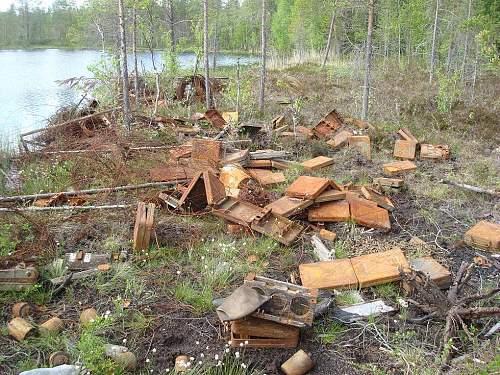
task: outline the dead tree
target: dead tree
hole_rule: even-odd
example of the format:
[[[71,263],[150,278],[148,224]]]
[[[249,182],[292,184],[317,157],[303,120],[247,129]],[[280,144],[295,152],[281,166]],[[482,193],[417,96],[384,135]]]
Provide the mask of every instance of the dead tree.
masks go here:
[[[259,109],[260,113],[264,113],[264,100],[265,92],[266,70],[266,56],[267,52],[266,31],[266,0],[262,0],[262,4],[261,27],[261,75],[260,79],[259,102]]]
[[[176,43],[174,29],[174,9],[172,0],[167,0],[166,3],[166,19],[167,27],[170,33],[170,37],[171,43],[172,52],[175,52],[175,47]]]
[[[468,264],[463,261],[447,294],[443,291],[421,271],[412,271],[407,273],[400,270],[402,280],[410,286],[414,294],[419,296],[418,302],[414,299],[408,299],[408,302],[425,312],[425,316],[413,320],[417,322],[424,322],[430,319],[439,319],[445,321],[445,326],[440,350],[444,352],[444,364],[447,365],[451,361],[453,354],[451,347],[454,339],[456,339],[458,330],[461,326],[467,336],[472,337],[465,321],[473,319],[479,319],[487,317],[496,317],[500,316],[500,307],[476,307],[472,306],[473,303],[490,299],[500,292],[500,288],[495,288],[486,293],[480,293],[467,296],[463,296],[464,287],[466,286],[472,275],[475,265],[474,263]]]
[[[333,10],[330,23],[326,49],[325,51],[325,55],[322,66],[324,68],[328,59],[329,53],[330,53],[332,37],[334,29],[336,14],[335,10]]]
[[[463,82],[465,79],[465,73],[467,61],[468,48],[469,42],[469,32],[467,29],[465,33],[464,48],[464,52],[462,64],[461,75],[461,81]],[[467,21],[467,22],[470,20],[471,16],[472,0],[469,0],[468,8]]]
[[[126,41],[125,26],[125,20],[123,0],[118,0],[119,31],[120,47],[120,52],[122,83],[122,96],[123,118],[124,125],[127,130],[130,130],[131,114],[130,102],[129,95],[129,82],[128,78],[127,55]]]
[[[205,86],[206,106],[208,110],[211,106],[210,87],[209,68],[208,43],[209,34],[208,19],[208,0],[203,0],[204,10],[204,54],[205,76]]]
[[[368,9],[368,15],[367,36],[365,58],[365,73],[363,95],[362,118],[363,120],[367,120],[368,116],[368,110],[370,90],[371,61],[372,59],[372,37],[373,27],[374,5],[375,0],[369,0]]]
[[[438,18],[439,12],[440,0],[436,0],[435,8],[435,12],[434,23],[432,39],[431,52],[430,60],[429,79],[429,83],[432,83],[435,63],[436,59],[436,53],[437,35],[437,31],[438,27],[439,17]]]

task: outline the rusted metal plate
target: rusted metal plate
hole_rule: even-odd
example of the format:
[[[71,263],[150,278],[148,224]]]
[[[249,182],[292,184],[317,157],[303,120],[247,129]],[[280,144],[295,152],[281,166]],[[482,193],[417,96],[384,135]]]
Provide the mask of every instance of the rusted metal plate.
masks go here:
[[[215,128],[219,129],[223,129],[224,127],[227,123],[226,121],[220,113],[215,109],[211,109],[207,111],[206,111],[204,115],[205,119],[211,123]]]
[[[213,214],[226,220],[248,227],[256,218],[260,218],[267,213],[266,211],[259,207],[250,203],[241,201],[232,197],[227,197],[224,201],[214,206],[212,210]]]
[[[256,276],[252,279],[246,279],[244,283],[248,286],[267,296],[271,297],[269,301],[263,304],[251,317],[259,318],[298,327],[303,327],[312,325],[314,314],[314,309],[316,305],[318,292],[317,289],[311,289],[296,285],[259,276]]]
[[[334,201],[321,204],[320,206],[309,209],[308,220],[312,222],[340,222],[349,221],[351,217],[350,212],[349,203],[345,200],[340,200],[338,201]]]
[[[346,198],[346,193],[345,191],[333,190],[326,190],[317,197],[314,200],[315,203],[321,203],[333,201],[342,200]]]
[[[370,197],[369,199],[376,203],[377,203],[377,205],[390,211],[394,211],[395,207],[392,201],[388,198],[372,188],[368,187],[366,189],[369,193]]]
[[[361,288],[377,285],[400,280],[400,275],[399,270],[400,266],[404,271],[409,271],[409,265],[404,254],[400,248],[396,248],[392,250],[364,255],[352,258],[351,261],[353,268]]]
[[[246,166],[248,165],[250,161],[249,150],[242,150],[229,154],[227,154],[221,162],[220,161],[221,165],[234,164],[238,164],[242,166]]]
[[[203,178],[205,186],[206,196],[207,201],[208,205],[212,205],[216,204],[220,202],[226,198],[225,188],[221,181],[220,181],[216,175],[209,171],[205,171],[203,174]]]
[[[250,160],[248,164],[248,167],[251,168],[272,168],[272,160],[268,159],[263,159],[259,160]]]
[[[500,252],[500,225],[498,224],[486,221],[480,221],[471,228],[465,233],[464,239],[466,243],[470,246],[479,248],[483,250],[496,253]]]
[[[192,141],[193,145],[191,156],[192,160],[198,160],[207,161],[215,165],[219,163],[221,155],[221,149],[222,145],[220,141],[205,139],[195,139]]]
[[[419,142],[416,137],[415,138],[408,128],[403,128],[398,130],[398,133],[404,140],[416,143],[417,145]]]
[[[323,156],[319,156],[312,159],[310,159],[301,163],[305,170],[310,171],[312,171],[320,169],[328,166],[333,164],[333,159],[328,157]]]
[[[297,214],[301,212],[312,204],[314,200],[305,200],[296,198],[292,198],[287,196],[284,196],[267,205],[265,208],[270,210],[274,213],[285,217],[289,217]]]
[[[355,149],[365,157],[366,159],[371,160],[371,144],[370,137],[368,136],[349,136],[348,138],[348,142],[349,146]]]
[[[175,161],[176,161],[181,158],[187,158],[191,157],[191,153],[193,147],[191,143],[187,143],[182,145],[174,147],[170,149],[169,150],[170,158]]]
[[[416,149],[417,144],[416,143],[412,141],[402,140],[396,140],[395,142],[393,155],[396,158],[406,159],[413,160],[415,159]]]
[[[304,264],[299,265],[299,269],[302,285],[309,288],[328,289],[357,288],[358,284],[358,280],[356,276],[350,259],[336,259],[336,260]]]
[[[361,199],[351,199],[350,202],[350,206],[351,218],[358,224],[367,227],[372,228],[376,228],[386,230],[390,230],[391,226],[388,212],[386,209],[375,206],[372,204],[368,203]]]
[[[220,171],[219,179],[227,189],[237,189],[241,188],[243,184],[252,177],[248,174],[247,174],[245,170],[239,166],[234,164],[224,166]]]
[[[285,194],[290,197],[305,199],[314,199],[324,191],[325,191],[328,186],[330,186],[330,180],[325,178],[316,177],[308,176],[299,176],[287,189]]]
[[[390,162],[390,163],[383,164],[383,171],[388,175],[393,175],[404,174],[416,170],[417,166],[412,162],[408,160],[403,160],[405,161]]]
[[[188,186],[187,190],[183,194],[179,201],[179,205],[183,207],[183,208],[192,212],[197,212],[205,209],[208,204],[204,181],[202,177],[203,173],[199,171],[192,180]]]
[[[319,138],[325,138],[330,137],[332,133],[342,126],[343,121],[341,117],[336,110],[333,110],[322,120],[312,129],[313,133]]]
[[[19,291],[30,287],[34,285],[38,280],[38,274],[37,270],[33,267],[28,267],[24,268],[18,268],[4,269],[0,270],[0,291]]]
[[[301,225],[286,218],[268,211],[264,216],[255,219],[251,224],[251,228],[255,231],[270,237],[287,246],[294,242],[297,237],[301,234],[304,229]]]
[[[347,144],[348,140],[348,136],[349,137],[353,135],[350,131],[342,130],[335,134],[332,139],[326,142],[326,143],[334,148],[339,148]]]
[[[302,135],[306,138],[311,138],[315,135],[314,134],[313,130],[303,126],[297,126],[296,128],[296,132]]]
[[[269,185],[273,185],[285,182],[285,175],[281,172],[273,172],[268,170],[262,169],[249,169],[245,170],[250,174],[251,177],[258,181],[261,185],[265,186]]]
[[[443,159],[449,159],[450,155],[450,149],[448,145],[440,145],[422,144],[420,152],[420,159],[432,159],[436,160]]]
[[[409,261],[410,267],[414,270],[423,272],[425,274],[441,288],[447,288],[451,285],[452,281],[452,277],[450,271],[430,256],[418,258]]]
[[[162,167],[152,168],[149,172],[151,180],[157,182],[166,181],[170,181],[187,180],[187,175],[185,169],[182,165],[174,164],[168,164]]]

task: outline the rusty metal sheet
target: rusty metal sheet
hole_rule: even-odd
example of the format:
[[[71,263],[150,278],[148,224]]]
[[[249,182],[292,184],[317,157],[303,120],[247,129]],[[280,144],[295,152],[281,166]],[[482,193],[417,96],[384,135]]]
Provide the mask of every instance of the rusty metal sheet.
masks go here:
[[[304,168],[304,170],[311,171],[317,170],[333,164],[333,159],[328,157],[323,156],[319,156],[312,159],[307,160],[301,163],[301,164]]]
[[[249,227],[254,220],[263,216],[267,212],[259,207],[250,203],[241,201],[232,197],[227,197],[224,201],[214,206],[212,210],[213,214],[224,219],[244,226]]]
[[[358,284],[358,280],[355,273],[350,259],[337,259],[333,260],[299,265],[299,269],[302,285],[310,288],[327,289],[357,288]]]
[[[208,205],[212,205],[216,204],[220,202],[226,198],[225,188],[223,184],[216,175],[209,171],[205,171],[203,174],[203,178],[205,186],[206,196],[207,201]]]
[[[255,218],[251,224],[251,228],[255,231],[270,237],[287,246],[294,242],[304,229],[301,225],[282,216],[275,214],[270,211],[268,211],[264,216]]]
[[[339,200],[337,201],[332,201],[324,203],[317,207],[314,207],[309,210],[308,216],[308,220],[312,222],[340,222],[349,221],[351,217],[350,212],[349,203],[345,200]]]
[[[219,177],[221,181],[227,189],[239,189],[242,185],[242,184],[251,179],[251,175],[247,174],[245,170],[239,166],[234,164],[230,164],[223,167],[220,171],[220,177]]]
[[[285,193],[288,196],[296,198],[309,199],[314,199],[324,191],[330,184],[330,180],[325,178],[316,177],[310,176],[299,176],[287,189]]]
[[[179,201],[179,206],[182,206],[183,208],[192,212],[197,212],[205,209],[208,204],[206,195],[205,184],[202,177],[203,173],[199,171],[191,181],[188,187],[184,193]]]
[[[318,292],[317,289],[311,289],[288,283],[259,276],[256,276],[250,279],[246,279],[244,283],[248,286],[267,296],[271,297],[269,301],[263,304],[257,311],[252,314],[253,317],[269,320],[279,323],[300,327],[311,326],[314,318],[314,309],[316,305]]]
[[[300,330],[298,327],[282,324],[267,320],[250,317],[231,322],[231,346],[237,348],[241,342],[245,347],[256,348],[292,348],[298,345]]]
[[[422,144],[421,146],[420,155],[420,159],[449,159],[450,155],[450,149],[448,145],[440,145]]]
[[[204,115],[204,118],[212,124],[212,126],[218,129],[223,129],[227,123],[226,121],[220,113],[215,109],[211,109],[207,111],[206,111]]]
[[[273,185],[285,182],[285,175],[281,172],[273,172],[268,170],[262,169],[247,169],[246,171],[256,180],[262,185],[265,186],[269,185]]]
[[[215,165],[216,165],[220,162],[222,143],[218,141],[206,139],[195,139],[192,141],[193,147],[191,154],[191,159],[196,160],[207,161]]]
[[[269,204],[264,208],[269,209],[274,213],[285,217],[289,217],[297,214],[301,212],[308,207],[315,201],[311,200],[305,200],[296,198],[292,198],[287,196],[284,196]]]
[[[368,287],[395,281],[400,280],[400,274],[399,270],[400,266],[404,271],[409,271],[409,264],[404,254],[400,248],[394,248],[392,250],[364,255],[351,258],[351,263],[359,283],[360,288]]]
[[[386,209],[366,203],[361,199],[350,199],[350,205],[351,217],[353,221],[360,225],[371,228],[376,228],[386,230],[390,230],[391,226],[388,212]],[[367,201],[373,203],[375,202]]]
[[[185,169],[182,165],[176,164],[167,164],[167,165],[155,168],[150,169],[149,173],[150,175],[150,179],[156,182],[167,181],[187,180],[187,175]]]
[[[342,118],[335,109],[333,110],[322,120],[314,127],[312,129],[312,133],[319,138],[325,138],[330,137],[332,133],[341,127],[343,122]]]

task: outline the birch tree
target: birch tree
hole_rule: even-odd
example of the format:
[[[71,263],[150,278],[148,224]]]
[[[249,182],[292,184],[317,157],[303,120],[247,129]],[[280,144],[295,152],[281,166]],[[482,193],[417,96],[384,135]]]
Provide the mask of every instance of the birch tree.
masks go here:
[[[371,63],[372,57],[372,37],[373,27],[374,5],[374,0],[369,0],[368,7],[367,37],[366,43],[365,62],[365,72],[363,92],[362,115],[362,119],[365,120],[368,118],[368,110],[370,90]]]
[[[130,130],[131,120],[131,112],[129,96],[129,82],[128,78],[127,55],[126,41],[125,26],[125,16],[124,9],[123,0],[118,0],[118,8],[119,28],[120,50],[120,61],[122,81],[122,98],[123,120],[124,125],[127,130]]]
[[[203,38],[204,43],[203,47],[204,51],[205,78],[205,84],[206,106],[208,110],[211,106],[210,90],[209,67],[209,55],[208,57],[209,49],[208,45],[209,41],[209,36],[208,13],[208,0],[203,0],[204,14],[204,40]]]
[[[261,28],[261,74],[260,79],[259,102],[259,109],[260,113],[264,113],[264,100],[265,92],[266,70],[267,47],[266,28],[266,0],[262,0]]]
[[[435,53],[436,55],[437,34],[439,15],[440,0],[436,0],[435,7],[435,11],[434,22],[432,38],[431,52],[430,59],[429,80],[429,83],[432,83],[435,63],[436,58]]]
[[[335,22],[336,15],[335,8],[332,13],[331,19],[329,27],[329,32],[327,41],[327,45],[326,47],[324,60],[322,65],[324,68],[328,59],[329,53],[331,48],[331,44],[332,38]]]

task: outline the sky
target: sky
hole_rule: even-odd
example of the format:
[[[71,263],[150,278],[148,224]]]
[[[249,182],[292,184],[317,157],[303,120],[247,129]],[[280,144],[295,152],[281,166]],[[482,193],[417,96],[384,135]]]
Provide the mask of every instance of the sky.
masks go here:
[[[8,10],[11,5],[11,4],[15,4],[18,0],[0,0],[0,11],[3,11]],[[47,8],[48,7],[55,1],[53,0],[39,0],[41,7]],[[76,5],[80,5],[86,0],[75,0]]]

